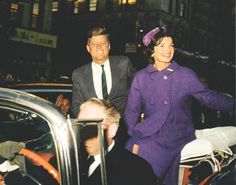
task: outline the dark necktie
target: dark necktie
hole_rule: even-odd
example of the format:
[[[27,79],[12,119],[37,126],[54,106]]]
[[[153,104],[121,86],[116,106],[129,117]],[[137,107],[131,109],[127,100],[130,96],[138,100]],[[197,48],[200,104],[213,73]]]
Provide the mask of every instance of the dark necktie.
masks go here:
[[[89,156],[89,158],[87,160],[85,166],[86,164],[85,169],[85,173],[88,177],[88,173],[90,165],[95,161],[94,156]]]
[[[102,83],[102,89],[103,99],[107,99],[108,95],[107,88],[106,75],[104,69],[104,65],[101,65],[102,69],[102,77],[101,75]]]

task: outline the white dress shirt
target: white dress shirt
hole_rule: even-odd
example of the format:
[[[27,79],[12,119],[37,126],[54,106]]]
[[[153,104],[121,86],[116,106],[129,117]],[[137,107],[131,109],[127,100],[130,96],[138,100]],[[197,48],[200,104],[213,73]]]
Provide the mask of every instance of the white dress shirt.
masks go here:
[[[90,165],[88,172],[88,176],[89,176],[93,173],[100,163],[101,161],[100,154],[94,156],[95,161]],[[107,150],[107,152],[112,151],[110,150],[114,147],[115,141],[113,140],[111,144],[111,146],[110,144]]]
[[[102,88],[102,83],[101,78],[102,72],[102,68],[100,64],[96,64],[95,62],[92,62],[92,66],[93,80],[94,85],[96,94],[99,99],[103,99]],[[106,76],[107,86],[107,90],[108,94],[110,93],[112,85],[112,80],[111,73],[110,64],[109,60],[108,60],[103,63],[104,67],[104,69]]]

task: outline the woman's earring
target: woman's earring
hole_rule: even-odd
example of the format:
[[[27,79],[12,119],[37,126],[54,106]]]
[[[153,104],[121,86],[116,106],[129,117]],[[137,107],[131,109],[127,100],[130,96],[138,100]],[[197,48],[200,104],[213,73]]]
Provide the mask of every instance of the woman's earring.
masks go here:
[[[154,53],[152,53],[151,57],[154,57]]]

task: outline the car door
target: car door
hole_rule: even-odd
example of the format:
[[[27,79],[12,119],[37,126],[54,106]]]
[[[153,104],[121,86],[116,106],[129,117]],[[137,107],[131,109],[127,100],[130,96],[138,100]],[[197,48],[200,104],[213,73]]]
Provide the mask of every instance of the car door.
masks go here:
[[[66,185],[80,185],[79,175],[79,165],[77,144],[75,135],[74,135],[72,123],[68,120],[48,101],[27,93],[10,89],[0,88],[0,177],[0,183],[8,185],[39,184],[51,185],[55,184]]]

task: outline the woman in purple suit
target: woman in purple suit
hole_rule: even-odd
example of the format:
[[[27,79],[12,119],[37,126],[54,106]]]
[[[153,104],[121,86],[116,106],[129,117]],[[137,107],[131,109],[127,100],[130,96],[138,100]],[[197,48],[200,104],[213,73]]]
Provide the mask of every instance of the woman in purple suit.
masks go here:
[[[166,185],[178,185],[178,170],[181,151],[185,144],[195,139],[195,130],[193,126],[191,112],[191,99],[194,97],[203,104],[214,109],[230,112],[234,112],[234,99],[215,91],[209,89],[200,81],[195,73],[191,69],[181,66],[172,60],[174,53],[174,43],[173,38],[163,26],[152,30],[146,34],[143,40],[144,44],[151,53],[152,63],[145,68],[136,73],[132,83],[125,112],[125,118],[128,128],[128,134],[131,136],[126,145],[127,149],[134,152],[148,161],[152,166],[156,174],[162,181]],[[144,119],[140,120],[141,114],[144,114]]]

